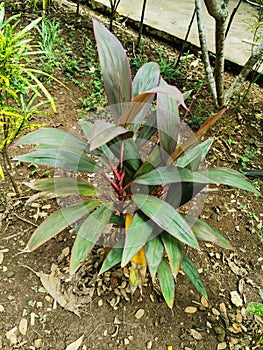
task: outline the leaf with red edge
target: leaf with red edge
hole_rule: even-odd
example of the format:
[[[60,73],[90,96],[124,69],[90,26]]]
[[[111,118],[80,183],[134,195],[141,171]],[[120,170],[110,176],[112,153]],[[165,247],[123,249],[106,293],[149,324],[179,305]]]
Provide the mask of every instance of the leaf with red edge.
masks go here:
[[[168,165],[172,164],[175,161],[191,147],[196,145],[200,139],[217,121],[227,109],[225,108],[224,108],[216,114],[209,118],[199,129],[196,133],[187,140],[184,144],[179,147],[177,147],[173,153],[172,153],[170,158],[168,159],[167,164]]]
[[[93,127],[90,142],[90,149],[91,151],[99,147],[104,145],[116,137],[119,136],[123,139],[125,139],[129,138],[133,136],[133,132],[126,129],[121,126],[117,126],[114,124],[100,120],[96,120]]]
[[[157,121],[158,133],[162,154],[165,159],[175,150],[177,143],[179,135],[181,121],[180,120],[178,103],[176,99],[166,94],[159,93],[157,96],[157,111],[156,109]],[[168,85],[162,78],[160,85],[165,87]]]
[[[180,91],[180,90],[173,86],[166,84],[168,85],[162,86],[158,86],[142,93],[133,98],[133,99],[124,113],[119,119],[118,124],[123,126],[126,127],[132,123],[137,115],[142,109],[145,105],[147,103],[149,103],[149,101],[153,95],[158,94],[164,94],[172,97],[177,101],[178,105],[182,105],[187,109],[186,104],[185,106],[183,95]]]
[[[132,83],[130,67],[125,51],[120,42],[105,26],[93,17],[93,25],[95,37],[97,44],[98,52],[106,93],[110,107],[115,117],[118,118],[122,115],[132,97]]]

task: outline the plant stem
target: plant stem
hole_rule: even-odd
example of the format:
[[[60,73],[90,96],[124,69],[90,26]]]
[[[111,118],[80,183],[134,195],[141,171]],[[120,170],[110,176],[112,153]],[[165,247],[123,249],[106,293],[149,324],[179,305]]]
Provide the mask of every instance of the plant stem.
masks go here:
[[[7,150],[8,149],[4,146],[3,150],[2,148],[3,162],[3,166],[4,170],[7,174],[10,179],[11,183],[16,194],[18,196],[20,193],[18,186],[12,174],[12,168],[11,163]]]

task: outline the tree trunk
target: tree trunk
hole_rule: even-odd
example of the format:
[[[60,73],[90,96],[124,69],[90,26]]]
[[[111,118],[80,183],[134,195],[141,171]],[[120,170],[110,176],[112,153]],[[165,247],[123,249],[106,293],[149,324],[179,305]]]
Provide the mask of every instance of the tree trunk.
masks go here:
[[[216,23],[216,30],[215,37],[216,51],[215,72],[215,76],[217,95],[217,103],[219,108],[223,107],[225,103],[224,98],[224,63],[225,59],[224,56],[225,44],[226,22],[228,12],[227,10],[228,0],[222,1],[220,8],[217,4],[216,1],[204,0],[208,11],[211,16],[215,19]]]
[[[202,1],[200,0],[195,0],[198,28],[200,45],[201,47],[202,57],[206,72],[207,77],[212,94],[214,101],[217,102],[217,94],[215,81],[212,70],[210,62],[208,49],[206,41],[204,26],[203,16],[202,9]]]
[[[231,97],[238,91],[240,87],[247,77],[248,75],[252,70],[254,66],[261,58],[262,61],[263,55],[263,39],[260,44],[254,52],[250,57],[242,69],[239,75],[238,75],[233,83],[230,88],[226,91],[225,96],[225,102],[228,103]]]

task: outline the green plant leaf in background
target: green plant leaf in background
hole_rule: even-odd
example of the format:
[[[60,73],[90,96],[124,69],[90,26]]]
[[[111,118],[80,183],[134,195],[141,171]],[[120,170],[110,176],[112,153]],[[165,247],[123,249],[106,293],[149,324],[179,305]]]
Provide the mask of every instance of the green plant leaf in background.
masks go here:
[[[175,278],[178,273],[180,269],[183,255],[182,254],[182,243],[177,239],[168,233],[166,232],[162,232],[161,235],[161,239],[165,248],[167,255],[170,267],[172,274]]]
[[[158,236],[151,239],[146,243],[145,247],[145,251],[147,262],[148,267],[153,281],[155,280],[155,277],[159,266],[162,260],[164,249],[163,245],[160,240]]]
[[[38,181],[34,184],[34,189],[41,191],[54,193],[58,195],[64,195],[77,194],[90,197],[98,195],[102,192],[94,186],[86,182],[86,181],[74,178],[62,178],[56,177],[54,178],[43,179]]]
[[[199,249],[198,243],[190,227],[179,213],[170,205],[164,201],[153,196],[140,194],[136,194],[132,196],[132,198],[136,205],[140,208],[142,212],[158,225],[159,227],[168,232],[181,241],[185,243],[194,248]]]
[[[71,206],[61,209],[52,214],[38,227],[31,237],[26,247],[25,251],[33,251],[41,245],[75,222],[80,219],[91,211],[95,209],[101,202],[98,200],[93,199],[81,203],[75,204]]]
[[[70,273],[73,274],[78,268],[80,264],[86,257],[92,248],[96,243],[100,237],[105,227],[110,221],[113,211],[113,205],[108,203],[104,203],[97,209],[92,213],[84,221],[79,228],[72,250],[70,262]]]
[[[166,260],[163,258],[159,266],[158,271],[158,277],[160,284],[161,290],[168,307],[172,309],[174,301],[174,279],[169,266]]]
[[[124,245],[121,266],[124,267],[132,258],[145,244],[151,235],[152,234],[153,226],[149,219],[142,216],[142,214],[136,213],[133,217],[128,229],[126,233],[125,243]],[[140,235],[137,234],[140,232]]]
[[[207,294],[199,274],[195,266],[191,260],[184,254],[183,254],[181,266],[181,269],[189,279],[194,286],[201,294],[203,296],[207,299]]]

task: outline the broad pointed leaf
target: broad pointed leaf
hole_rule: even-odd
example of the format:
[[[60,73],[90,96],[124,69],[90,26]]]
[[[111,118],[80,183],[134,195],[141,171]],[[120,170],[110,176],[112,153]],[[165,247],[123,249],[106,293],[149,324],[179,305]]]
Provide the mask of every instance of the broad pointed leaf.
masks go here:
[[[164,249],[163,245],[158,236],[157,236],[147,242],[145,246],[145,251],[147,262],[148,267],[152,278],[154,280],[159,266],[162,260]]]
[[[226,249],[233,249],[233,248],[229,242],[220,232],[209,225],[205,222],[200,219],[187,215],[186,214],[185,219],[188,223],[192,229],[197,239],[200,240],[208,241],[212,243],[216,244]]]
[[[199,174],[203,174],[209,178],[210,182],[215,184],[217,183],[235,187],[244,190],[250,191],[257,194],[257,195],[261,195],[251,184],[242,174],[234,170],[225,168],[213,168],[211,169],[210,169],[199,171]]]
[[[128,102],[130,102],[132,94],[132,84],[130,66],[124,49],[119,41],[104,25],[94,18],[93,19],[93,27],[98,49],[99,58],[102,71],[105,89],[111,109],[115,117],[118,118],[123,114]]]
[[[57,149],[45,149],[33,152],[20,156],[16,158],[20,161],[28,162],[37,164],[42,165],[51,166],[68,169],[76,171],[85,172],[89,173],[90,172],[99,172],[101,169],[99,165],[92,159],[83,153],[79,152],[74,152],[66,151],[66,149],[61,148]]]
[[[131,124],[133,123],[134,119],[137,115],[142,109],[145,105],[147,103],[149,103],[149,101],[155,93],[165,94],[174,98],[178,103],[178,104],[182,104],[186,109],[186,107],[184,103],[183,94],[175,87],[167,84],[166,86],[159,86],[144,92],[134,97],[122,116],[119,119],[118,123],[123,126],[126,127]]]
[[[160,77],[160,68],[158,64],[154,62],[148,62],[141,66],[137,72],[133,80],[132,86],[133,88],[133,97],[134,97],[146,91],[154,88],[158,86],[159,85]]]
[[[112,214],[114,208],[112,204],[102,204],[98,209],[88,216],[88,218],[82,223],[80,227],[72,249],[70,264],[70,274],[74,273],[96,243],[100,237],[105,227],[110,221]]]
[[[175,278],[178,273],[180,269],[182,258],[182,243],[177,239],[168,233],[166,232],[162,232],[161,235],[161,239],[165,248],[169,262],[170,267],[172,274]]]
[[[99,272],[99,275],[107,271],[119,263],[120,263],[122,256],[124,243],[124,239],[122,238],[121,240],[116,243],[114,247],[110,250],[105,259]]]
[[[150,62],[143,65],[137,72],[133,81],[133,98],[138,95],[157,86],[158,86],[160,78],[160,69],[158,63]],[[139,112],[138,112],[133,121],[133,124],[130,124],[129,128],[132,130],[138,130],[145,119],[150,108],[151,108],[154,97],[154,93],[147,101]]]
[[[105,144],[113,139],[118,136],[122,137],[123,138],[129,138],[133,136],[133,132],[126,129],[120,126],[117,126],[114,124],[100,120],[96,120],[94,124],[90,141],[90,149],[91,151]]]
[[[140,208],[142,212],[146,215],[160,227],[164,230],[168,232],[181,241],[197,249],[199,249],[198,243],[191,229],[187,223],[181,215],[169,204],[162,200],[150,195],[136,194],[132,196],[132,198],[136,205]]]
[[[98,200],[89,200],[82,203],[79,203],[59,210],[54,213],[45,220],[36,230],[31,237],[27,245],[26,251],[27,250],[31,251],[34,250],[47,241],[72,224],[87,214],[98,206],[101,202]]]
[[[37,130],[33,132],[28,134],[21,138],[16,142],[16,145],[35,144],[41,144],[59,146],[63,147],[72,148],[82,151],[86,149],[87,143],[82,140],[78,138],[71,134],[59,129],[53,128],[42,128],[44,129]]]
[[[73,178],[63,178],[56,177],[52,178],[43,179],[38,181],[34,184],[34,189],[42,191],[51,192],[55,193],[59,195],[79,194],[85,196],[96,196],[102,192],[94,186],[95,185],[90,184],[85,181],[79,179]]]
[[[202,282],[199,274],[195,266],[189,258],[184,254],[182,260],[181,269],[189,279],[193,285],[201,294],[203,296],[207,299],[207,295],[206,291]]]
[[[161,290],[165,300],[168,307],[172,309],[174,301],[174,278],[173,278],[171,270],[166,260],[163,258],[159,266],[158,271],[158,277],[160,284]]]
[[[146,185],[157,185],[173,183],[180,182],[194,182],[203,183],[207,184],[209,181],[207,177],[197,172],[193,172],[187,169],[181,168],[174,166],[167,167],[160,167],[146,173],[137,177],[135,181],[138,183]]]
[[[183,168],[189,167],[190,164],[191,166],[191,170],[196,171],[198,170],[198,166],[193,166],[196,162],[197,161],[197,164],[200,164],[200,161],[203,161],[211,146],[213,142],[213,139],[209,139],[189,150],[181,157],[177,160],[176,165],[177,166]]]
[[[175,150],[178,140],[180,129],[181,120],[180,122],[178,103],[177,100],[170,96],[165,94],[157,94],[157,109],[156,113],[157,117],[157,122],[161,151],[166,160],[170,154]],[[161,86],[169,85],[161,78]]]
[[[128,229],[126,233],[126,237],[124,246],[122,259],[121,266],[124,267],[132,258],[145,244],[151,235],[152,234],[153,226],[149,219],[143,215],[136,213],[133,217]]]
[[[189,149],[197,144],[198,140],[200,140],[203,135],[213,126],[226,110],[226,108],[224,108],[216,114],[210,117],[199,129],[196,133],[192,136],[180,147],[176,148],[169,159],[168,160],[167,165],[171,165],[174,162]]]

